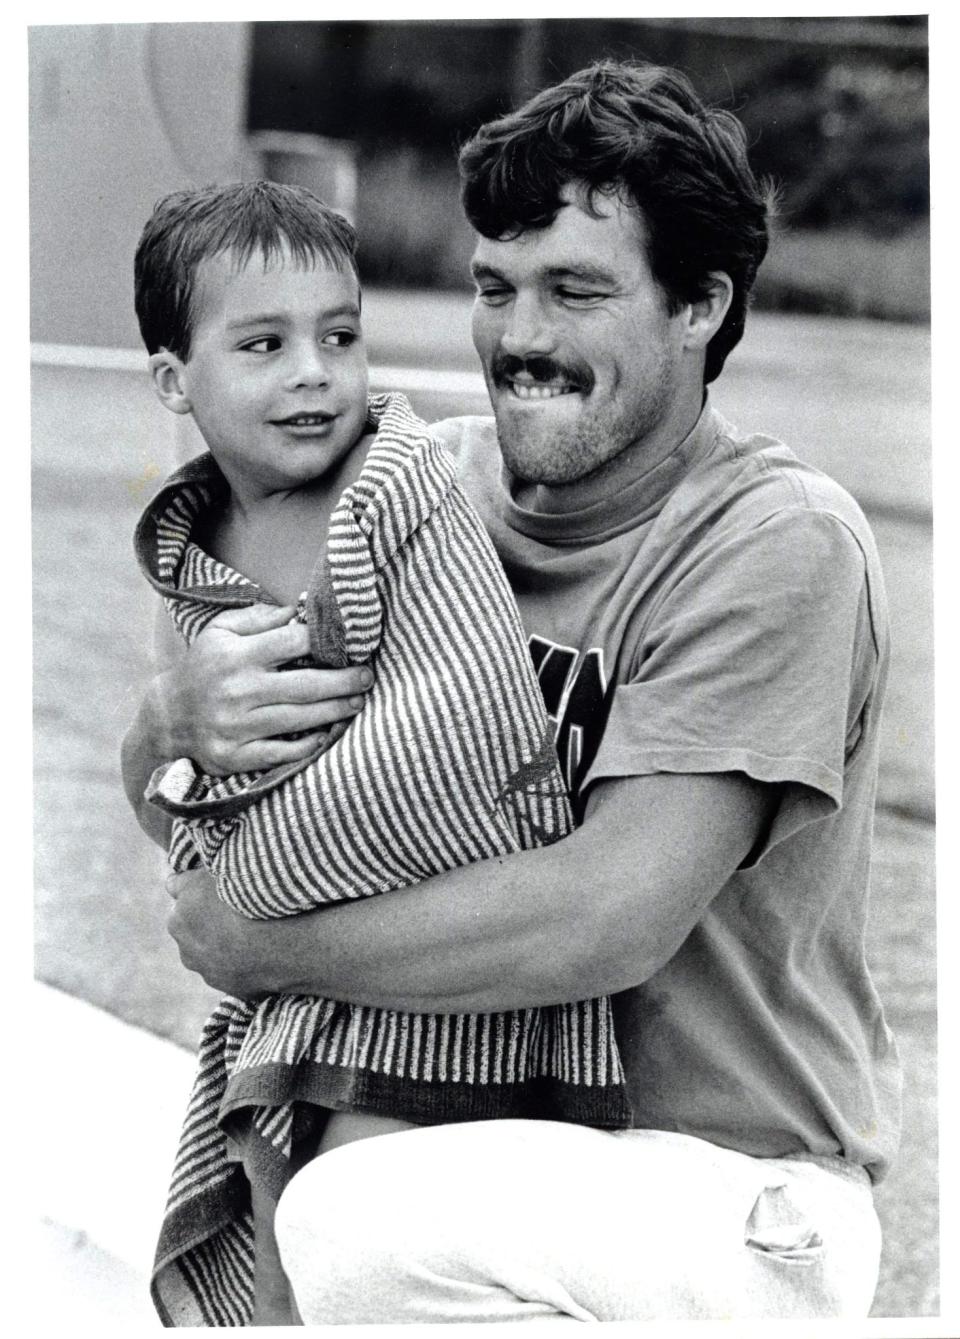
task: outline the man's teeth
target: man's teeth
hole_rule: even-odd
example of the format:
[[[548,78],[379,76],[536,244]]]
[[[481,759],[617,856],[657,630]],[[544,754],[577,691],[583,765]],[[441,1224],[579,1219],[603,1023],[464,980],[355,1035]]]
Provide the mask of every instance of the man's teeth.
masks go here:
[[[546,399],[569,393],[571,388],[568,384],[522,383],[512,381],[511,386],[514,394],[520,399]]]
[[[322,415],[302,415],[300,416],[292,417],[285,420],[288,424],[296,426],[318,426],[328,421],[328,416]]]

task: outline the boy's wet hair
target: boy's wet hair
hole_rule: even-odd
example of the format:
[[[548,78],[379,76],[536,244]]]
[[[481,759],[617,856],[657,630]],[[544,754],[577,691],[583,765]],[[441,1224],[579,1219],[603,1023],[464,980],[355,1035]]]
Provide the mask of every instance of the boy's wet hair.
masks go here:
[[[201,260],[230,252],[241,266],[257,253],[266,264],[288,253],[299,266],[325,265],[357,274],[355,229],[343,216],[324,205],[314,194],[303,188],[261,180],[173,192],[158,202],[141,235],[135,258],[135,306],[141,334],[149,354],[165,348],[185,361],[190,354],[196,272]]]
[[[743,333],[750,289],[767,248],[772,191],[757,181],[748,162],[744,127],[732,113],[704,105],[682,72],[652,65],[603,61],[537,94],[519,109],[482,127],[460,152],[463,208],[475,229],[492,240],[510,240],[528,230],[550,227],[562,205],[561,192],[570,185],[583,187],[582,206],[593,213],[599,196],[619,197],[636,209],[644,225],[648,263],[673,312],[709,295],[711,271],[724,271],[733,282],[733,298],[724,322],[707,347],[705,382],[713,381]]]

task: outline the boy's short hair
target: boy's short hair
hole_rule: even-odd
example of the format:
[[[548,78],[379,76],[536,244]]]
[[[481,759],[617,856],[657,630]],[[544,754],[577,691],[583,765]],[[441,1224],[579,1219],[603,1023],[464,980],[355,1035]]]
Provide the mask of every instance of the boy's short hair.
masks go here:
[[[673,311],[710,293],[710,271],[724,271],[733,283],[733,298],[725,319],[706,350],[705,382],[713,381],[743,333],[750,289],[767,248],[771,192],[756,180],[748,162],[744,127],[732,113],[704,105],[682,72],[653,65],[602,61],[537,94],[518,110],[483,126],[460,152],[463,209],[478,232],[493,240],[511,239],[528,230],[551,226],[562,204],[561,193],[569,185],[585,187],[583,207],[592,211],[599,195],[618,195],[637,210],[645,226],[648,262]]]
[[[142,232],[135,256],[135,307],[142,338],[150,354],[166,349],[186,361],[190,354],[196,269],[202,260],[231,251],[242,265],[257,251],[269,262],[287,250],[298,264],[350,268],[358,278],[355,229],[343,216],[324,205],[311,191],[298,187],[260,180],[177,191],[159,200]]]

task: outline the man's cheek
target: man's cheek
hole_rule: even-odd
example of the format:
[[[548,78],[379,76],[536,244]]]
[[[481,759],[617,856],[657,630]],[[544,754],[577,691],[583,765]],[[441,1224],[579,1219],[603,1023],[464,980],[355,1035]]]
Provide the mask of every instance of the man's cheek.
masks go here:
[[[471,331],[474,347],[484,366],[484,370],[488,372],[499,338],[494,322],[487,313],[483,312],[473,318]]]

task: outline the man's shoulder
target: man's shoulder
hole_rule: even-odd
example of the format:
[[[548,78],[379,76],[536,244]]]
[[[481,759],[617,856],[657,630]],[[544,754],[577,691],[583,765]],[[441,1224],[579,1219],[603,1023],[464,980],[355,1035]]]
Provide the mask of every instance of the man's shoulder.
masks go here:
[[[750,575],[762,584],[791,582],[800,599],[806,590],[860,588],[865,579],[878,639],[885,637],[886,616],[880,560],[872,530],[856,499],[840,483],[807,462],[777,438],[761,433],[743,434],[718,417],[719,429],[713,449],[703,463],[704,477],[689,492],[676,517],[674,533],[687,533],[708,552],[722,545],[751,555]]]
[[[430,433],[441,439],[456,458],[467,455],[474,449],[487,449],[491,446],[496,446],[496,425],[492,416],[457,416],[444,419],[430,424]]]
[[[832,516],[858,536],[870,534],[868,524],[858,503],[848,490],[830,476],[803,459],[802,455],[774,436],[760,432],[742,432],[717,415],[717,448],[708,462],[708,468],[718,472],[711,485],[725,495],[724,504],[755,524],[775,514],[794,512],[798,515],[816,513]]]
[[[431,434],[441,441],[454,459],[458,482],[468,498],[489,524],[492,511],[496,510],[496,499],[500,486],[500,457],[495,422],[492,416],[461,416],[445,419],[430,425]]]

